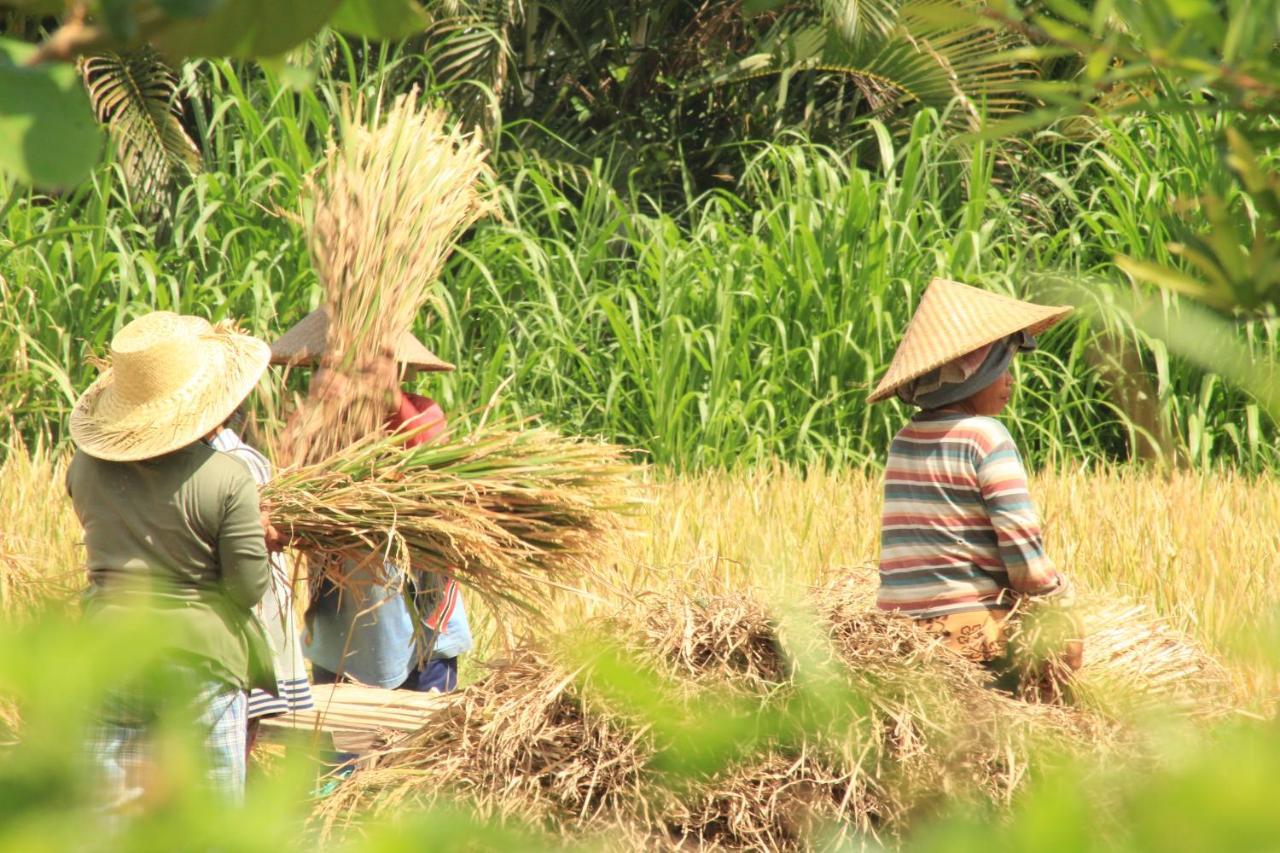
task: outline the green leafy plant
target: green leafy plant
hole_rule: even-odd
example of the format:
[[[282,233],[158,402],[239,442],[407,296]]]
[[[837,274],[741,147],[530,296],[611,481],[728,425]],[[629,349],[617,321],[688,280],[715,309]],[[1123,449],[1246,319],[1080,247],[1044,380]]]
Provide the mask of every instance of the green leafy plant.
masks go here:
[[[941,4],[934,0],[876,0],[872,2],[826,0],[811,7],[774,0],[755,0],[744,7],[758,13],[769,12],[774,18],[755,51],[711,75],[707,83],[721,85],[767,76],[777,78],[776,98],[785,100],[796,78],[811,74],[830,74],[850,79],[868,110],[884,117],[911,106],[943,109],[956,100],[962,107],[947,114],[965,126],[976,126],[983,115],[1004,115],[1025,105],[1022,89],[1031,72],[1030,66],[1010,59],[1004,50],[1016,46],[1017,36],[1004,35],[978,23],[952,19],[940,21],[931,13],[939,5],[964,9],[966,2]],[[827,99],[824,109],[840,109],[839,99]]]
[[[83,56],[142,51],[127,72],[139,76],[129,97],[137,100],[141,91],[153,89],[164,75],[144,60],[148,46],[170,60],[198,57],[274,58],[305,41],[327,24],[361,38],[399,38],[420,28],[426,20],[415,0],[222,0],[210,3],[191,3],[157,0],[123,3],[104,0],[64,5],[46,0],[16,0],[17,12],[33,16],[63,14],[59,26],[36,47],[0,38],[0,159],[0,175],[31,184],[68,188],[86,179],[97,155],[99,141],[88,125],[93,120],[85,99],[73,92],[74,69],[62,66]],[[100,114],[104,103],[114,116],[123,107],[119,87],[101,82],[95,95]],[[94,76],[106,72],[101,60]],[[150,115],[150,121],[159,127],[158,116]],[[172,155],[179,147],[164,145]]]
[[[97,117],[108,129],[130,188],[146,207],[168,201],[181,182],[198,172],[201,166],[200,153],[181,123],[182,110],[176,73],[151,49],[145,48],[129,55],[101,54],[82,59],[80,70]]]

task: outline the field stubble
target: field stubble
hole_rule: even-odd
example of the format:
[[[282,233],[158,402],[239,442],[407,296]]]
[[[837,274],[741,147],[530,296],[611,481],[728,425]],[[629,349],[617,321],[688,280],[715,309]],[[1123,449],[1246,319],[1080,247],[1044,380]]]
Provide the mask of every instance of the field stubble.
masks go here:
[[[1250,477],[1231,472],[1162,474],[1133,468],[1093,469],[1073,468],[1033,475],[1031,489],[1042,515],[1049,553],[1095,601],[1109,597],[1148,605],[1175,627],[1235,661],[1252,701],[1269,704],[1276,687],[1267,646],[1280,600],[1276,585],[1280,571],[1280,538],[1273,521],[1280,516],[1280,485],[1268,477]],[[782,465],[735,473],[707,473],[657,481],[638,534],[625,543],[605,575],[612,589],[593,589],[590,596],[565,600],[551,620],[568,628],[584,616],[611,611],[622,597],[674,589],[697,595],[758,590],[782,600],[796,599],[804,589],[832,582],[842,575],[873,572],[878,549],[881,490],[879,473],[873,470],[801,471]],[[519,626],[496,632],[481,613],[482,635],[498,641]]]
[[[1276,684],[1266,647],[1274,633],[1276,607],[1280,600],[1280,536],[1274,526],[1280,514],[1280,482],[1228,472],[1162,474],[1127,468],[1043,472],[1033,477],[1032,491],[1043,516],[1049,553],[1091,596],[1114,596],[1150,605],[1173,625],[1234,660],[1255,703],[1270,702]],[[873,569],[878,549],[879,473],[869,470],[803,471],[779,465],[748,471],[659,478],[636,531],[600,571],[600,580],[578,596],[562,595],[556,608],[545,613],[551,625],[492,615],[477,600],[472,606],[478,645],[474,659],[483,660],[528,634],[578,625],[585,616],[612,613],[623,600],[670,590],[703,595],[754,590],[781,600],[798,598],[804,589]],[[11,453],[0,467],[0,612],[8,621],[23,616],[44,600],[68,600],[83,582],[81,534],[63,487],[66,458],[39,449]]]

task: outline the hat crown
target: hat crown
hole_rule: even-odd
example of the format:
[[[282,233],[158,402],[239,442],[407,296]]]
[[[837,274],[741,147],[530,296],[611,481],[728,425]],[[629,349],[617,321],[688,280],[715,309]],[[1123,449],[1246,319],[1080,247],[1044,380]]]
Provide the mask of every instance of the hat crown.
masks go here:
[[[211,325],[200,317],[183,316],[170,312],[155,312],[132,321],[120,330],[112,340],[111,353],[116,392],[122,402],[132,405],[140,405],[163,397],[190,382],[202,369],[200,348],[194,345],[196,339],[211,330]]]
[[[273,363],[293,365],[317,365],[328,347],[329,316],[325,307],[320,307],[310,313],[285,333],[271,345]],[[394,357],[398,363],[427,371],[452,371],[454,366],[438,357],[407,330],[401,334]]]
[[[904,384],[952,360],[1016,332],[1025,331],[1034,336],[1054,325],[1073,310],[1068,306],[1050,306],[1027,302],[942,278],[934,278],[927,287],[911,319],[887,370],[867,400],[872,403],[890,398]]]

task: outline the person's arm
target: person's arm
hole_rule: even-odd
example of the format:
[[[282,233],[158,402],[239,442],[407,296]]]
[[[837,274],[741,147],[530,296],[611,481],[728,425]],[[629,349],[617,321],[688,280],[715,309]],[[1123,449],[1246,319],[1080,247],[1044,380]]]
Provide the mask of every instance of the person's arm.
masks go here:
[[[1029,493],[1026,471],[1011,437],[1002,428],[992,446],[978,461],[977,472],[981,493],[996,535],[999,554],[1007,572],[1011,589],[1029,595],[1045,595],[1065,592],[1068,588],[1065,577],[1056,570],[1045,552],[1038,515]]]
[[[218,534],[218,550],[223,586],[229,600],[247,610],[259,602],[267,589],[270,576],[264,532],[261,519],[257,486],[246,470],[243,475],[236,478],[226,497],[222,522]]]

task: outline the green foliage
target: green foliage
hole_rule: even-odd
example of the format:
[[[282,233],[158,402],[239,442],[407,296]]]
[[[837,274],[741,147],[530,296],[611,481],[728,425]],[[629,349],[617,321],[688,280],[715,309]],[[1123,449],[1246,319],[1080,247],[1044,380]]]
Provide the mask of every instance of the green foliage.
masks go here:
[[[243,807],[210,795],[201,785],[205,766],[201,737],[188,714],[161,713],[157,741],[163,752],[149,779],[151,794],[131,820],[110,822],[101,811],[101,789],[86,770],[93,766],[87,752],[96,720],[110,693],[125,684],[146,684],[157,696],[176,695],[181,686],[163,664],[164,638],[152,626],[129,620],[89,623],[48,616],[21,627],[0,625],[0,695],[15,705],[0,709],[7,723],[14,709],[21,715],[20,738],[0,748],[0,849],[17,851],[122,851],[225,850],[260,853],[299,849],[320,770],[314,743],[303,737],[290,742],[285,755],[269,773],[251,774]],[[354,838],[338,848],[349,853],[387,853],[420,848],[424,837],[438,850],[551,849],[536,831],[493,825],[460,805],[407,816],[404,821],[378,827],[363,838]]]
[[[412,0],[400,0],[396,3],[385,0],[342,0],[329,24],[334,28],[348,34],[371,39],[382,38],[402,38],[422,29],[427,20],[421,8]]]
[[[778,98],[785,98],[791,79],[804,73],[825,72],[849,77],[872,112],[887,116],[907,104],[943,110],[955,99],[963,106],[949,115],[964,126],[975,125],[983,113],[1001,115],[1023,106],[1022,88],[1031,70],[1002,56],[1004,48],[1013,46],[1012,40],[977,22],[937,22],[931,13],[937,0],[880,1],[876,2],[826,2],[825,14],[787,10],[777,15],[755,52],[712,74],[710,82],[721,85],[768,75],[780,76]],[[839,108],[838,102],[831,100],[823,108]],[[950,4],[962,9],[966,4]]]
[[[1277,813],[1269,804],[1270,781],[1280,769],[1280,738],[1272,724],[1230,726],[1213,738],[1197,742],[1183,733],[1163,733],[1169,760],[1153,773],[1124,770],[1100,773],[1097,767],[1071,766],[1040,779],[1019,801],[1012,822],[992,821],[989,815],[960,815],[918,833],[904,848],[921,853],[978,853],[991,850],[1033,851],[1111,851],[1115,853],[1154,853],[1166,851],[1251,851],[1271,849],[1280,830]]]
[[[687,468],[737,465],[774,458],[829,464],[875,462],[907,414],[896,402],[869,408],[865,402],[928,278],[939,273],[1024,296],[1039,291],[1045,269],[1090,276],[1097,322],[1069,324],[1045,337],[1041,352],[1018,363],[1021,390],[1010,412],[1011,425],[1033,464],[1160,453],[1204,464],[1234,463],[1256,470],[1275,464],[1275,426],[1252,399],[1169,353],[1107,285],[1111,255],[1155,242],[1150,212],[1172,194],[1201,188],[1194,115],[1111,122],[1084,144],[1046,133],[1033,154],[984,143],[958,154],[942,117],[922,112],[905,139],[878,123],[864,125],[871,168],[857,167],[852,153],[794,140],[742,149],[732,187],[660,198],[618,176],[613,165],[571,169],[507,138],[498,157],[501,215],[474,228],[446,270],[436,309],[421,318],[418,332],[460,371],[422,384],[452,412],[473,412],[499,391],[499,410],[516,416],[546,415],[561,429],[602,435],[643,448],[658,463]],[[275,75],[215,61],[187,69],[189,114],[205,150],[206,169],[176,194],[168,228],[129,209],[118,166],[99,168],[90,184],[70,196],[21,198],[5,215],[0,246],[0,345],[17,355],[0,386],[23,432],[64,438],[65,414],[93,373],[86,358],[104,353],[113,331],[143,311],[158,307],[243,320],[257,333],[273,337],[314,307],[319,293],[294,214],[301,184],[327,138],[342,84],[374,94],[414,66],[411,54],[359,54],[338,41],[331,73],[303,93],[281,87]],[[1230,333],[1249,361],[1276,346],[1274,323],[1258,320]],[[1125,406],[1115,377],[1149,374],[1149,416]],[[1176,300],[1141,318],[1179,318]],[[1024,172],[1001,165],[1014,155],[1028,159]],[[1126,340],[1123,364],[1104,344]]]
[[[1271,2],[1212,3],[1202,0],[1118,0],[1086,6],[1071,0],[1056,0],[1039,8],[1001,2],[982,12],[982,19],[1031,36],[1037,46],[1019,54],[1037,60],[1072,52],[1080,58],[1079,74],[1040,83],[1031,90],[1046,103],[1037,114],[990,128],[992,134],[1043,124],[1071,114],[1198,114],[1218,119],[1212,134],[1194,140],[1204,163],[1200,173],[1214,177],[1198,194],[1180,196],[1157,216],[1170,238],[1155,251],[1167,250],[1176,262],[1151,259],[1142,251],[1120,257],[1119,263],[1133,278],[1186,294],[1225,311],[1267,312],[1280,301],[1280,279],[1274,270],[1280,253],[1280,186],[1269,150],[1277,138],[1274,116],[1280,105],[1280,63],[1276,63],[1275,46],[1280,39],[1280,19]],[[944,19],[974,21],[949,11]]]
[[[133,43],[140,40],[152,44],[163,53],[174,58],[227,56],[247,59],[276,56],[295,46],[324,26],[339,7],[339,0],[213,0],[209,2],[164,2],[156,0],[152,13],[160,16],[163,23],[147,26],[145,14],[128,4],[128,14],[113,27],[115,33]]]
[[[77,5],[38,48],[0,38],[0,173],[28,184],[52,188],[70,186],[86,179],[100,146],[85,99],[75,83],[74,71],[63,64],[91,54],[89,85],[99,116],[111,122],[118,136],[127,140],[122,147],[123,159],[136,180],[139,161],[166,162],[147,157],[145,151],[165,150],[169,166],[189,159],[175,133],[182,129],[148,105],[167,82],[152,49],[174,61],[197,57],[227,57],[270,60],[303,43],[328,23],[343,31],[369,38],[399,38],[419,28],[425,19],[415,0],[97,0]],[[42,3],[17,3],[21,14],[51,14],[54,10]],[[107,69],[107,55],[129,53],[133,58]],[[161,141],[144,140],[144,125],[152,125],[148,135]],[[171,98],[161,111],[175,106]]]
[[[67,67],[26,67],[25,63],[35,52],[35,48],[0,37],[0,177],[26,183],[39,182],[52,187],[71,187],[85,180],[101,147],[101,135],[92,118],[87,100],[74,69]]]
[[[734,146],[786,128],[800,129],[816,141],[847,145],[858,120],[874,114],[903,131],[915,111],[929,106],[941,110],[959,96],[970,108],[946,113],[956,122],[971,125],[982,108],[1003,112],[1022,104],[1019,88],[1030,69],[999,57],[998,50],[1011,39],[984,26],[936,24],[924,12],[935,3],[922,0],[859,2],[740,3],[736,2],[591,3],[578,0],[466,0],[428,4],[432,25],[410,45],[427,58],[433,80],[448,86],[448,97],[466,120],[491,128],[501,119],[514,137],[562,160],[589,167],[594,158],[606,159],[647,185],[670,190],[675,204],[690,180],[698,191],[718,184],[737,159]],[[936,0],[959,9],[957,0]]]

